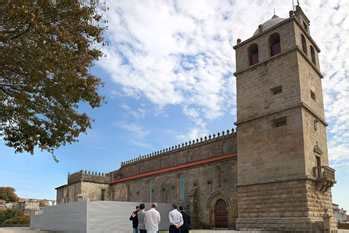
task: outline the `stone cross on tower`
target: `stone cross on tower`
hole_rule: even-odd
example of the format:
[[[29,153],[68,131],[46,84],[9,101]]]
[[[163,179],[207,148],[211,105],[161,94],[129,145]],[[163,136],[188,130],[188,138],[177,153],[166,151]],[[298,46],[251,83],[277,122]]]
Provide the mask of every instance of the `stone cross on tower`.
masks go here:
[[[327,141],[321,78],[318,54],[320,50],[310,33],[309,28],[310,22],[298,4],[295,11],[290,11],[289,17],[284,19],[274,15],[271,19],[260,25],[252,37],[244,41],[238,40],[238,44],[234,48],[236,52],[237,122],[238,162],[238,215],[237,226],[238,230],[253,229],[298,232],[313,232],[336,231],[336,226],[332,215],[332,204],[330,187],[335,183],[334,176],[334,170],[328,167]]]

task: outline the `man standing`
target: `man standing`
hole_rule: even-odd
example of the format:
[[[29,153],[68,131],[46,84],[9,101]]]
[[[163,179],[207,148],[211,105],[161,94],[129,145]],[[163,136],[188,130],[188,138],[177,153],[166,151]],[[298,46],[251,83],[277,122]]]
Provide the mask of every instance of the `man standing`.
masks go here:
[[[183,233],[189,233],[189,231],[191,227],[191,220],[190,216],[186,213],[185,213],[183,208],[181,205],[179,208],[181,215],[182,213],[183,219],[183,224],[180,229],[180,232]]]
[[[169,233],[180,233],[180,228],[183,224],[183,218],[182,214],[178,211],[176,203],[172,205],[173,209],[173,210],[169,212],[169,223],[170,221]]]
[[[147,231],[147,233],[158,233],[159,229],[160,219],[160,214],[156,209],[157,205],[154,203],[153,203],[150,210],[146,211],[145,214],[145,227]]]
[[[138,217],[138,227],[139,233],[147,233],[145,226],[145,206],[143,202],[141,205],[140,203],[140,209],[137,215]]]
[[[132,221],[133,231],[133,233],[138,233],[138,216],[139,206],[136,206],[136,210],[132,212],[131,216],[130,216],[129,220]]]

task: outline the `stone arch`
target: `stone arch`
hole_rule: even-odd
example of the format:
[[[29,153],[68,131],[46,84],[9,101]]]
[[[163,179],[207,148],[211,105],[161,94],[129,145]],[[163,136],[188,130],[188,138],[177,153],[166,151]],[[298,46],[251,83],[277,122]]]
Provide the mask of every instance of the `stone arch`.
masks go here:
[[[235,226],[235,212],[238,210],[234,210],[233,204],[231,202],[229,198],[225,196],[222,192],[218,191],[216,191],[210,195],[207,201],[207,207],[209,214],[209,223],[210,227],[215,228],[215,208],[218,201],[221,200],[225,202],[227,211],[227,228],[231,228]]]
[[[228,210],[226,202],[222,199],[218,199],[215,204],[214,210],[214,224],[216,228],[228,228],[228,218],[229,218],[228,214]]]

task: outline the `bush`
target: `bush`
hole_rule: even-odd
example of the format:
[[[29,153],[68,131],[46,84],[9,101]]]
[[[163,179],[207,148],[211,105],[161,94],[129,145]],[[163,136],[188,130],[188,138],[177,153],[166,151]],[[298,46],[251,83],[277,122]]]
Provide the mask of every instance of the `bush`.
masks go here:
[[[29,224],[30,222],[30,217],[25,215],[21,215],[23,216],[16,216],[12,218],[5,220],[2,224]]]
[[[23,211],[22,213],[21,211],[14,209],[8,209],[4,210],[0,210],[0,225],[5,223],[8,220],[13,219],[19,217],[24,217]]]

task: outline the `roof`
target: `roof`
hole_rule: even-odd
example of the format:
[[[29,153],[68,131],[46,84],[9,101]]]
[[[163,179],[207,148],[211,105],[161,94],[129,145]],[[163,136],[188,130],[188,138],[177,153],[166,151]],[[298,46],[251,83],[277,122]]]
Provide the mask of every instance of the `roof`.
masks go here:
[[[275,15],[273,15],[273,17],[262,24],[258,26],[260,27],[255,31],[256,32],[252,35],[256,35],[263,32],[285,20],[284,18],[280,18],[279,16]]]

